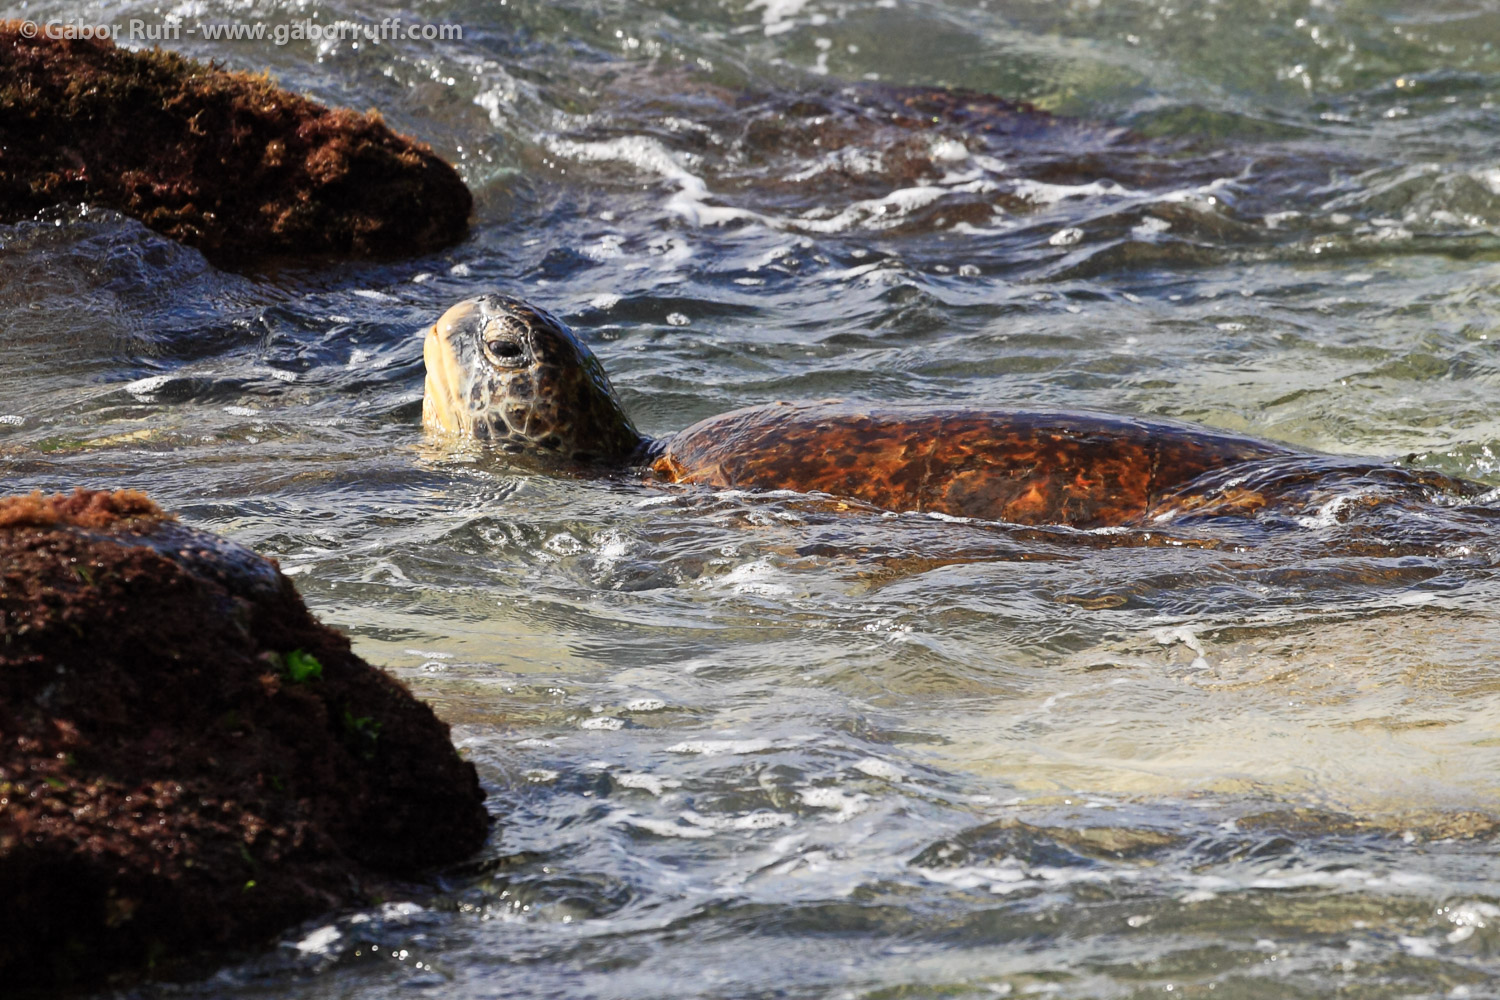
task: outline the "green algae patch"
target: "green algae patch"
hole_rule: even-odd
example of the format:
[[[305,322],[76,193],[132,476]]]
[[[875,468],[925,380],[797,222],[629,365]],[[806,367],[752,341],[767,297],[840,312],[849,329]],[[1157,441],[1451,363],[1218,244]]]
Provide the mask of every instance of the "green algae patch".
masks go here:
[[[15,222],[58,203],[86,203],[122,211],[157,231],[230,262],[265,256],[403,256],[448,246],[464,236],[473,199],[456,172],[425,145],[391,131],[376,113],[329,108],[278,87],[268,76],[229,72],[161,50],[131,52],[105,40],[23,38],[19,21],[0,21],[0,222]]]
[[[323,668],[321,663],[316,657],[302,649],[298,649],[287,654],[283,661],[285,671],[293,683],[304,683],[322,678]]]

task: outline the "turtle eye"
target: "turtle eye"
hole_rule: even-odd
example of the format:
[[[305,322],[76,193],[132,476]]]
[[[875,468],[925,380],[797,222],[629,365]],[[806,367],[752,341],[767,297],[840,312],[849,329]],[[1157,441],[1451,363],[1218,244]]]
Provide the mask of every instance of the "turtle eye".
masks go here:
[[[491,362],[498,366],[509,368],[520,368],[525,365],[527,358],[527,350],[524,344],[513,338],[500,336],[484,340],[484,349]]]
[[[499,365],[514,367],[525,363],[528,354],[527,341],[528,327],[513,316],[501,316],[491,319],[482,330],[484,349],[490,360]]]

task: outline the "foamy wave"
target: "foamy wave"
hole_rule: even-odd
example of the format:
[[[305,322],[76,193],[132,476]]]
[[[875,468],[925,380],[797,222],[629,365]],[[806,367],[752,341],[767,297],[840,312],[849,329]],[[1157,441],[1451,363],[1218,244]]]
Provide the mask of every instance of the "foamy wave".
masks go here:
[[[1012,193],[1038,207],[1048,207],[1070,199],[1081,198],[1120,199],[1134,197],[1141,197],[1143,193],[1126,187],[1112,180],[1102,180],[1076,185],[1056,184],[1027,179],[1021,179],[1014,182],[1011,189]]]
[[[762,810],[736,816],[721,817],[704,815],[692,810],[683,810],[674,820],[642,816],[630,810],[618,810],[611,814],[608,821],[613,825],[634,827],[659,836],[692,839],[705,839],[724,832],[751,831],[796,825],[796,818],[788,814]]]
[[[676,184],[679,190],[667,201],[667,208],[693,225],[718,225],[737,220],[749,220],[770,224],[762,215],[753,211],[710,204],[707,184],[671,151],[656,139],[640,136],[628,136],[604,141],[584,142],[555,138],[548,142],[548,148],[556,155],[584,162],[621,162]]]

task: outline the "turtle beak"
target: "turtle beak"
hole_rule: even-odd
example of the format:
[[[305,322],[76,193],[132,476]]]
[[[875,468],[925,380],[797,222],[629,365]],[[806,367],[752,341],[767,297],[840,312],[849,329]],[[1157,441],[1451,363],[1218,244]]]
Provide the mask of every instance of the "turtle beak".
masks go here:
[[[451,307],[427,332],[423,350],[426,372],[423,406],[423,424],[429,431],[459,435],[469,431],[465,419],[467,409],[462,398],[462,370],[454,337],[458,328],[473,321],[476,313],[476,301],[470,300]]]

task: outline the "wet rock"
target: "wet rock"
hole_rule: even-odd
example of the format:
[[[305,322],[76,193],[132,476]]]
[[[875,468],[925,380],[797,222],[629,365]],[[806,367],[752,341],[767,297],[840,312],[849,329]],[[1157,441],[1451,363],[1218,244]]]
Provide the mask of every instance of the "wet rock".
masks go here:
[[[1251,814],[1238,820],[1239,827],[1251,831],[1277,833],[1298,838],[1313,836],[1376,836],[1428,841],[1450,840],[1493,840],[1500,836],[1500,818],[1477,810],[1410,809],[1365,816],[1307,807],[1288,807]]]
[[[23,37],[20,21],[0,21],[0,222],[16,221],[57,203],[84,202],[125,212],[164,234],[231,261],[268,255],[400,255],[424,252],[457,242],[465,233],[473,198],[454,170],[422,144],[392,132],[376,114],[329,108],[276,87],[268,77],[226,72],[162,51],[129,51],[106,40],[62,40]]]
[[[1032,866],[1087,867],[1096,862],[1131,862],[1148,865],[1160,853],[1180,845],[1184,839],[1176,834],[1154,829],[1104,826],[1090,827],[1040,826],[1006,817],[968,829],[926,848],[910,861],[914,867],[939,868],[987,864],[1003,858],[1012,858]]]
[[[232,543],[180,525],[138,492],[78,492],[72,496],[0,498],[0,900],[0,980],[10,988],[97,984],[107,976],[190,972],[227,949],[254,946],[292,923],[326,910],[401,894],[399,879],[464,857],[482,845],[489,827],[476,774],[449,743],[447,727],[395,680],[352,655],[347,639],[313,619],[290,583],[273,564]]]

